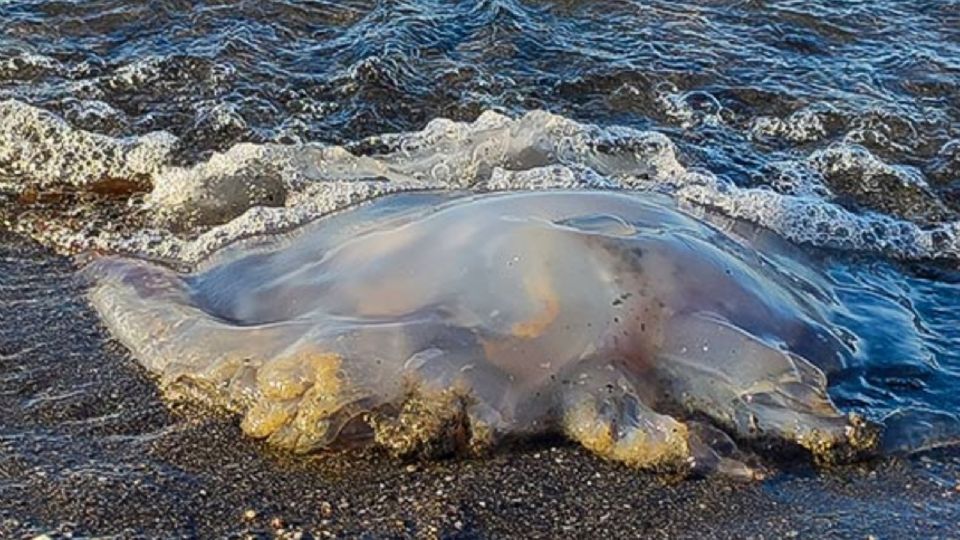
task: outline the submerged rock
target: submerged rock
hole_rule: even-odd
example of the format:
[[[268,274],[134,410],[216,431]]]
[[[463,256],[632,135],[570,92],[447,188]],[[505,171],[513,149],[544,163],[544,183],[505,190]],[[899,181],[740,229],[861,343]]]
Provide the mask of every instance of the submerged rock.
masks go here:
[[[876,429],[861,418],[839,412],[826,393],[826,373],[842,367],[841,345],[759,253],[652,195],[555,191],[461,196],[431,193],[392,195],[317,221],[288,235],[254,238],[223,250],[188,274],[140,259],[105,257],[86,268],[94,283],[90,297],[111,330],[162,383],[169,395],[194,397],[241,413],[244,432],[295,452],[374,442],[401,454],[481,451],[506,438],[560,431],[602,456],[643,468],[706,469],[750,477],[758,472],[744,463],[727,435],[695,418],[706,419],[741,439],[784,441],[804,447],[822,460],[854,457],[877,446]]]

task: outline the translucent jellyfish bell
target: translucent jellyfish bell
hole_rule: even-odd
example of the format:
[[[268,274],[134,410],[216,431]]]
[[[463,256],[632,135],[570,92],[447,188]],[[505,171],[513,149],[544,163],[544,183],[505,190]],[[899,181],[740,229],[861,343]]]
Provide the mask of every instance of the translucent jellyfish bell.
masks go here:
[[[370,441],[400,453],[478,450],[507,437],[560,431],[600,455],[639,467],[686,469],[692,464],[742,476],[756,473],[728,450],[733,442],[717,428],[688,420],[696,415],[739,437],[790,441],[827,460],[867,451],[876,446],[876,430],[858,417],[841,414],[828,399],[824,371],[837,362],[831,339],[787,290],[755,266],[756,256],[652,195],[557,191],[456,197],[433,194],[390,196],[315,222],[287,236],[251,240],[224,250],[189,274],[133,258],[103,258],[87,267],[95,282],[90,297],[110,329],[161,382],[170,395],[196,398],[238,412],[245,433],[296,452]]]

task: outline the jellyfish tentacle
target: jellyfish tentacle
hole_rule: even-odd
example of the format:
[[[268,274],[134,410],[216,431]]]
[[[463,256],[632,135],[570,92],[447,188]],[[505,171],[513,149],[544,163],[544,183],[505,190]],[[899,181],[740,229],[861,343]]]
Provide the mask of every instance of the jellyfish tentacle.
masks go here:
[[[481,341],[472,330],[445,325],[434,325],[417,336],[399,375],[403,385],[400,394],[394,402],[396,406],[390,413],[373,415],[374,432],[378,443],[397,454],[424,453],[433,455],[459,451],[481,453],[492,447],[504,434],[516,428],[509,375],[486,361]]]
[[[713,313],[675,314],[664,326],[663,340],[656,364],[659,379],[674,400],[688,409],[703,413],[732,428],[742,437],[790,440],[810,450],[818,460],[831,461],[873,450],[877,442],[876,428],[857,415],[843,415],[828,397],[824,373],[806,359],[770,344]]]
[[[644,402],[638,387],[619,369],[608,363],[585,361],[564,378],[569,382],[562,391],[563,427],[567,435],[588,449],[606,458],[640,468],[682,471],[689,469],[690,452],[687,426],[673,417],[657,413]]]
[[[766,477],[768,473],[761,465],[756,464],[752,456],[741,451],[736,444],[725,432],[705,422],[697,420],[689,420],[687,424],[689,431],[689,444],[692,457],[691,468],[694,474],[703,475],[717,474],[728,478],[749,481],[760,480]]]
[[[255,401],[246,409],[241,426],[248,435],[265,439],[277,446],[300,452],[306,452],[332,445],[349,424],[362,428],[360,420],[367,411],[380,405],[380,397],[376,391],[363,384],[355,369],[360,362],[342,356],[335,347],[335,340],[327,341],[308,339],[291,347],[282,354],[263,363],[256,373]],[[359,429],[355,436],[365,434],[367,430]]]

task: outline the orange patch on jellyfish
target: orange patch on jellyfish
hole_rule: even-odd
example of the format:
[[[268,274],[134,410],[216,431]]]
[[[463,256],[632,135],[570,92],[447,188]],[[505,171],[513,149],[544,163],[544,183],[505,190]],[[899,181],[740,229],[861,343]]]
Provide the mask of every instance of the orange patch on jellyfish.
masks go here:
[[[529,339],[539,337],[554,321],[558,317],[560,310],[560,305],[557,294],[547,273],[543,272],[534,275],[529,275],[524,278],[524,285],[530,294],[541,307],[534,317],[528,320],[515,323],[512,327],[511,332],[514,337]]]

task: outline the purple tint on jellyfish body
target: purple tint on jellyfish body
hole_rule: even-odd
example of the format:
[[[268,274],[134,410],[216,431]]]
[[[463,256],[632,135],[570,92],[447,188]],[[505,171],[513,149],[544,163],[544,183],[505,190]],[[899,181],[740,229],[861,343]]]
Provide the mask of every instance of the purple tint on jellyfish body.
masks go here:
[[[113,333],[160,379],[171,396],[190,396],[239,412],[247,434],[299,452],[371,441],[399,453],[479,450],[506,438],[561,431],[600,455],[640,467],[705,468],[738,475],[756,474],[737,454],[722,449],[732,444],[717,426],[741,439],[777,440],[801,446],[825,460],[855,456],[877,444],[873,427],[836,409],[827,395],[825,373],[841,368],[839,344],[789,287],[759,263],[757,253],[654,196],[603,192],[535,192],[457,197],[432,194],[383,198],[320,220],[278,239],[262,238],[226,249],[188,275],[134,259],[106,258],[88,268],[95,281],[90,297]]]

